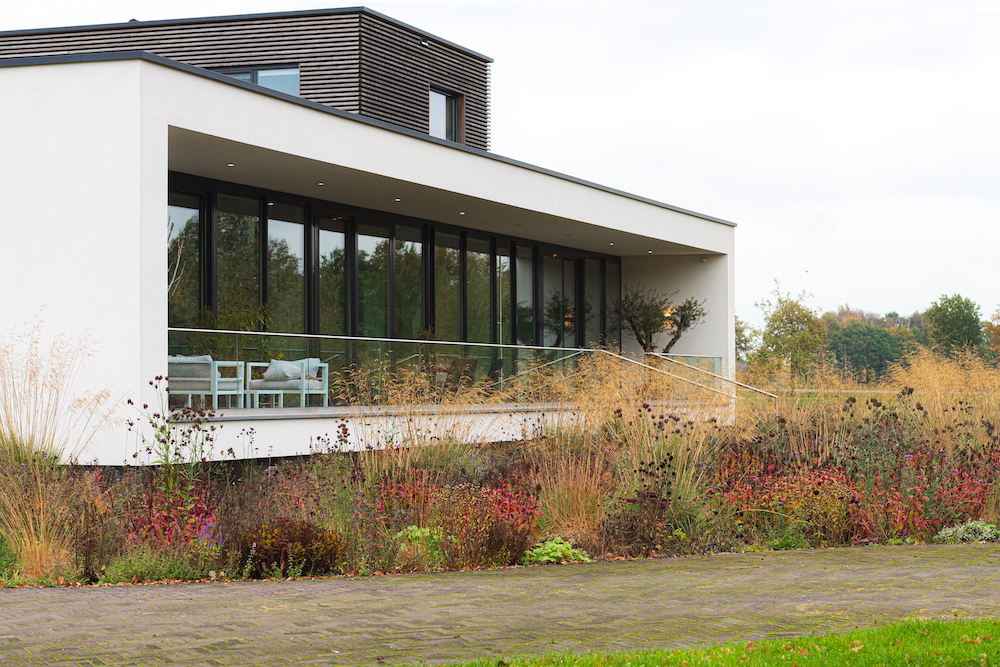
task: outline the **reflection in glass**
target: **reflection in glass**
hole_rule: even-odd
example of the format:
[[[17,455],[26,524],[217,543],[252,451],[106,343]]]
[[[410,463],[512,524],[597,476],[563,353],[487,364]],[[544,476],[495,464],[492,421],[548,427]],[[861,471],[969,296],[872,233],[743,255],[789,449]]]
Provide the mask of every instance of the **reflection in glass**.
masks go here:
[[[383,227],[367,224],[358,224],[358,332],[360,336],[388,337],[389,257],[389,241],[387,232]]]
[[[621,332],[614,314],[619,302],[621,291],[621,268],[619,264],[606,261],[606,285],[605,308],[606,328],[605,335],[607,340],[605,344],[609,348],[619,348],[621,339]]]
[[[299,96],[299,71],[297,67],[295,68],[269,69],[262,69],[257,71],[257,82],[260,86],[291,95]]]
[[[534,322],[534,287],[532,251],[531,247],[518,246],[516,250],[516,323],[517,345],[536,345]]]
[[[303,207],[275,203],[267,207],[268,217],[268,261],[267,302],[273,331],[300,333],[305,331],[304,262],[304,247],[305,211]]]
[[[549,254],[543,257],[542,274],[543,296],[543,345],[550,347],[561,347],[563,343],[563,325],[562,260]]]
[[[424,304],[423,293],[422,228],[396,224],[395,233],[395,336],[401,338],[419,338],[424,331],[423,314]]]
[[[319,218],[319,225],[318,312],[319,333],[326,335],[345,335],[349,332],[346,323],[346,305],[345,254],[346,245],[344,220],[339,217],[324,217]]]
[[[259,282],[260,270],[260,232],[259,201],[255,199],[219,194],[217,200],[217,213],[216,248],[218,324],[223,328],[250,330],[260,329],[263,314],[260,308]]]
[[[429,132],[430,136],[457,142],[457,101],[455,97],[431,89],[429,97]]]
[[[497,324],[500,333],[499,342],[503,344],[511,344],[510,310],[511,306],[511,271],[510,248],[498,244],[497,253],[497,293],[496,297],[498,306],[497,312],[498,316]]]
[[[435,238],[435,262],[434,266],[435,276],[435,331],[437,339],[457,341],[461,339],[461,281],[460,240],[458,235],[438,233]]]
[[[168,201],[168,327],[197,327],[201,312],[200,249],[200,225],[201,197],[178,193],[169,193]]]
[[[467,306],[468,340],[472,342],[492,343],[491,320],[491,298],[490,289],[491,263],[490,242],[484,239],[470,237],[467,240],[466,270],[467,274]]]
[[[584,259],[584,301],[583,326],[585,338],[583,342],[587,347],[602,344],[601,337],[601,322],[600,318],[602,291],[600,265],[600,260],[592,259]]]
[[[577,291],[577,284],[576,273],[578,262],[574,260],[563,260],[563,301],[562,316],[563,332],[562,347],[577,347],[578,312],[576,295]]]

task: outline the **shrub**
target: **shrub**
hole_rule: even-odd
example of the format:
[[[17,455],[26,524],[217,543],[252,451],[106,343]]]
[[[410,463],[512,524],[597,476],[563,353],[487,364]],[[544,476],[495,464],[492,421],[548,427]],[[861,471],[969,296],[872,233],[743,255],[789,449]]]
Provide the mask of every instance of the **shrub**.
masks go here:
[[[936,543],[966,543],[989,542],[1000,542],[1000,533],[995,525],[977,520],[943,529],[933,538]]]
[[[525,565],[540,565],[567,562],[590,562],[590,558],[586,551],[576,549],[568,542],[559,536],[549,539],[542,543],[536,545],[526,552],[524,559]]]
[[[335,531],[323,528],[311,522],[280,518],[274,521],[255,526],[243,538],[245,545],[241,560],[244,565],[245,576],[256,578],[330,574],[342,572],[344,551],[341,539]]]
[[[207,577],[208,568],[192,562],[190,555],[176,550],[166,550],[155,546],[140,544],[126,549],[124,553],[113,558],[105,568],[99,580],[103,583],[138,583],[146,581],[179,580],[189,580]]]

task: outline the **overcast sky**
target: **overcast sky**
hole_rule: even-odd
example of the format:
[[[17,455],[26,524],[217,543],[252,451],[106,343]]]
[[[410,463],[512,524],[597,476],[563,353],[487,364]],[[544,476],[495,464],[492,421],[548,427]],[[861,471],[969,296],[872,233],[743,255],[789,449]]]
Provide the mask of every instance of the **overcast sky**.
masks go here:
[[[376,0],[365,6],[492,57],[492,149],[496,153],[735,222],[737,315],[758,324],[762,318],[754,305],[779,281],[784,291],[813,293],[807,303],[821,312],[844,304],[874,312],[923,310],[942,294],[960,293],[979,302],[985,318],[1000,305],[1000,55],[1000,2],[839,1],[831,2],[740,0],[635,1],[618,5],[606,1],[504,0],[460,1]],[[6,4],[0,15],[0,30],[347,6],[352,2],[279,0],[142,0],[36,0]]]

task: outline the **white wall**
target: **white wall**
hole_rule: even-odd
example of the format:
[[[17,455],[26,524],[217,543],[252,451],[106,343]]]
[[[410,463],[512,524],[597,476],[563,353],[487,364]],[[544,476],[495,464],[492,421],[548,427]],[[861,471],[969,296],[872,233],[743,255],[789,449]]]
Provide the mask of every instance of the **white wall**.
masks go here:
[[[3,236],[0,248],[0,328],[7,329],[42,312],[46,334],[76,337],[86,333],[93,338],[95,355],[78,378],[77,390],[96,390],[109,385],[118,393],[133,394],[153,368],[148,363],[156,351],[139,349],[150,311],[165,310],[163,300],[142,292],[152,282],[147,271],[158,267],[142,265],[152,244],[143,242],[145,231],[140,223],[145,219],[155,224],[150,206],[143,206],[142,133],[138,88],[141,65],[135,61],[99,63],[77,66],[0,68],[0,226]],[[124,450],[122,434],[101,439],[101,461],[109,463],[121,462]],[[162,256],[163,234],[159,234],[158,256]],[[157,326],[162,330],[166,317],[160,317]],[[165,216],[161,203],[159,217]]]

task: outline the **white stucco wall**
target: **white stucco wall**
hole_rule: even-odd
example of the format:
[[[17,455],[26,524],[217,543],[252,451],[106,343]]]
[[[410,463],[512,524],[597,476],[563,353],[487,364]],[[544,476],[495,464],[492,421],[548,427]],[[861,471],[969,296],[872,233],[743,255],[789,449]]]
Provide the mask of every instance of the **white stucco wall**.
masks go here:
[[[147,382],[166,371],[166,216],[169,127],[181,128],[275,151],[475,197],[702,249],[715,254],[674,257],[626,257],[622,277],[705,299],[710,318],[682,340],[676,351],[725,357],[731,365],[733,344],[733,228],[529,170],[346,119],[146,61],[124,60],[0,68],[0,230],[0,329],[31,319],[43,307],[47,334],[91,335],[95,354],[77,380],[78,391],[109,387],[120,396],[155,405],[155,395]],[[257,420],[257,443],[277,456],[308,451],[308,437],[335,431],[335,422]],[[119,465],[135,448],[135,440],[119,429],[101,435],[86,460]],[[220,444],[239,450],[239,422],[227,423]],[[122,415],[136,417],[135,412],[123,407]]]

